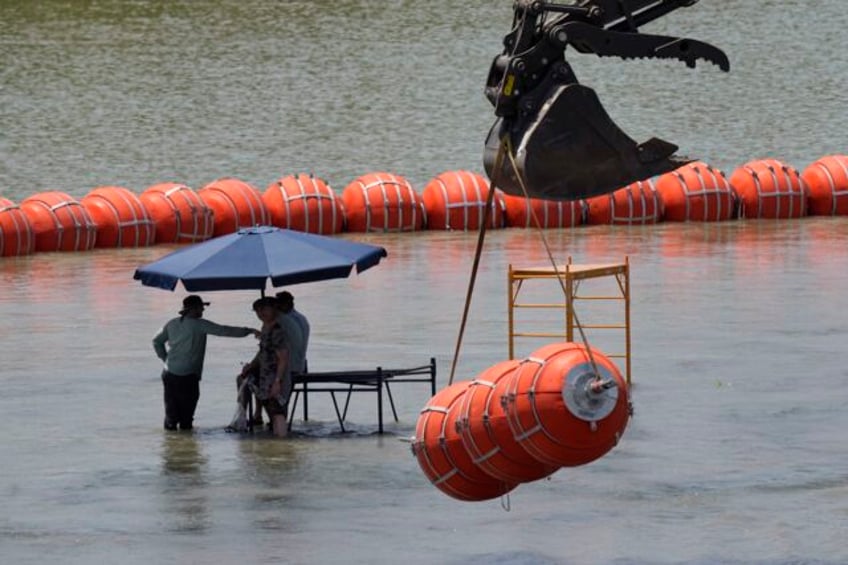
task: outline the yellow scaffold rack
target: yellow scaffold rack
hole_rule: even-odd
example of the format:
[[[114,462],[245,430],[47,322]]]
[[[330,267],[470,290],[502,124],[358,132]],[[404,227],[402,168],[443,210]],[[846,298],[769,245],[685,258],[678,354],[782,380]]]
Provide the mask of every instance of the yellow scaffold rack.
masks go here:
[[[588,333],[595,330],[613,330],[624,331],[624,352],[604,352],[608,357],[624,359],[626,383],[630,386],[631,380],[630,286],[629,279],[629,258],[625,257],[624,263],[596,264],[574,264],[570,256],[565,265],[542,267],[518,268],[510,264],[508,274],[508,310],[509,360],[514,358],[516,338],[559,338],[570,342],[574,342],[578,319],[575,313],[574,306],[576,301],[623,301],[623,323],[591,324],[579,319],[580,326]],[[516,331],[515,309],[553,309],[564,310],[565,332],[542,332]],[[540,303],[536,302],[519,302],[519,294],[525,281],[556,280],[562,278],[565,288],[565,300],[561,302]],[[602,295],[578,294],[581,282],[602,277],[614,277],[620,292]],[[557,284],[557,288],[561,293],[561,287]]]

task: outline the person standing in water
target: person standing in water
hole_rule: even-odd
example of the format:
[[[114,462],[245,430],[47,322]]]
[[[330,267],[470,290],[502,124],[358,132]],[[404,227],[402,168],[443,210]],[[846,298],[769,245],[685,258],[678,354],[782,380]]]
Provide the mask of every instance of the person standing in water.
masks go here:
[[[203,312],[210,303],[203,301],[199,295],[189,295],[183,301],[183,307],[178,316],[166,323],[153,339],[153,349],[166,366],[162,374],[165,413],[164,426],[165,430],[191,430],[193,426],[193,419],[199,397],[199,383],[201,379],[206,348],[207,335],[215,335],[225,337],[245,337],[252,334],[258,337],[261,333],[254,328],[222,325],[203,319]]]
[[[285,330],[289,347],[289,369],[292,375],[306,372],[305,353],[306,347],[301,325],[297,322],[295,318],[287,313],[284,308],[284,303],[280,301],[278,293],[276,302],[278,310],[277,322]],[[262,403],[257,399],[254,405],[252,424],[260,426],[263,425],[263,408]]]
[[[255,395],[262,408],[267,412],[271,421],[273,434],[277,437],[285,437],[288,431],[287,420],[288,405],[293,386],[291,375],[291,346],[287,332],[279,320],[278,300],[271,297],[263,297],[253,302],[253,308],[263,325],[261,330],[259,351],[252,361],[245,366],[237,380],[237,388],[241,390],[244,379],[248,379],[248,384],[251,393]],[[242,393],[240,400],[244,404],[247,396]]]

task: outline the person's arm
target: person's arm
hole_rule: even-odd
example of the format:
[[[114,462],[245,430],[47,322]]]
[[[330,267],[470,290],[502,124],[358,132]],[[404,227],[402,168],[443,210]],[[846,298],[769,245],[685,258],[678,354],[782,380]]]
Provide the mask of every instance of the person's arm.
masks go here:
[[[167,362],[167,351],[165,345],[168,339],[167,326],[163,326],[160,330],[154,337],[152,341],[154,350],[156,354],[163,362]]]
[[[209,320],[203,319],[199,319],[198,321],[202,330],[207,334],[225,337],[245,337],[252,334],[256,336],[259,336],[259,331],[255,329],[247,327],[241,327],[218,324]]]

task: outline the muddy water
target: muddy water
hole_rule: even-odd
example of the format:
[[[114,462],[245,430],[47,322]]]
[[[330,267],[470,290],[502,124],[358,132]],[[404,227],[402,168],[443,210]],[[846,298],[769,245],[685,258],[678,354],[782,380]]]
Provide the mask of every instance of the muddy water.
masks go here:
[[[634,229],[585,228],[547,233],[557,258],[592,263],[630,258],[632,264],[634,417],[621,444],[603,460],[515,490],[508,513],[496,502],[462,505],[429,486],[404,443],[428,394],[426,386],[408,385],[394,389],[400,420],[378,437],[372,398],[353,398],[349,434],[338,434],[329,399],[316,397],[291,442],[235,437],[222,430],[234,411],[232,375],[256,345],[248,339],[211,339],[194,435],[166,435],[161,429],[161,387],[150,339],[184,296],[141,287],[130,279],[135,267],[165,254],[168,248],[41,255],[0,262],[0,340],[2,344],[0,458],[0,548],[4,562],[227,563],[248,559],[289,563],[842,563],[848,561],[843,535],[848,522],[846,321],[848,274],[848,224],[838,219],[808,219],[796,222],[736,222],[719,225],[664,225]],[[120,184],[136,190],[169,179],[199,187],[218,176],[236,176],[263,187],[282,174],[311,169],[339,189],[359,174],[385,168],[408,176],[418,188],[436,173],[453,168],[480,169],[480,150],[491,115],[480,89],[510,20],[509,1],[471,2],[333,2],[7,3],[1,7],[0,193],[15,200],[49,187],[81,197],[97,184]],[[704,2],[655,24],[652,30],[708,39],[728,50],[732,74],[674,64],[571,58],[582,81],[595,87],[614,117],[634,138],[659,135],[678,142],[684,151],[729,170],[754,157],[775,156],[801,169],[823,154],[844,152],[846,62],[831,55],[845,39],[842,2]],[[436,357],[440,384],[446,383],[475,242],[473,233],[428,233],[364,237],[389,249],[383,264],[352,279],[293,287],[298,306],[313,321],[310,366],[323,369],[420,364]],[[506,266],[545,264],[538,234],[510,229],[489,234],[457,374],[466,379],[506,356]],[[252,324],[251,293],[216,293],[207,317],[223,323]]]

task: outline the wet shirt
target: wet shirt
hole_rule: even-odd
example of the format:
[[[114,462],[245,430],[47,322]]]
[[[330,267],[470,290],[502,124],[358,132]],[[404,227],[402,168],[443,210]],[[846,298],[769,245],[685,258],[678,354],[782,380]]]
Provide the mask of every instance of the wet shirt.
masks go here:
[[[168,321],[153,339],[153,346],[157,356],[165,362],[167,371],[176,375],[201,374],[205,355],[207,335],[214,335],[228,337],[245,337],[251,333],[251,328],[221,325],[202,318],[178,317]]]
[[[258,398],[263,401],[270,399],[270,390],[277,376],[278,363],[277,350],[290,350],[288,334],[279,322],[275,322],[269,329],[263,331],[260,338],[260,348],[256,358],[258,363],[257,380],[251,387]],[[288,395],[284,385],[279,398],[281,405]],[[283,375],[284,384],[290,380],[290,372],[287,366]]]

